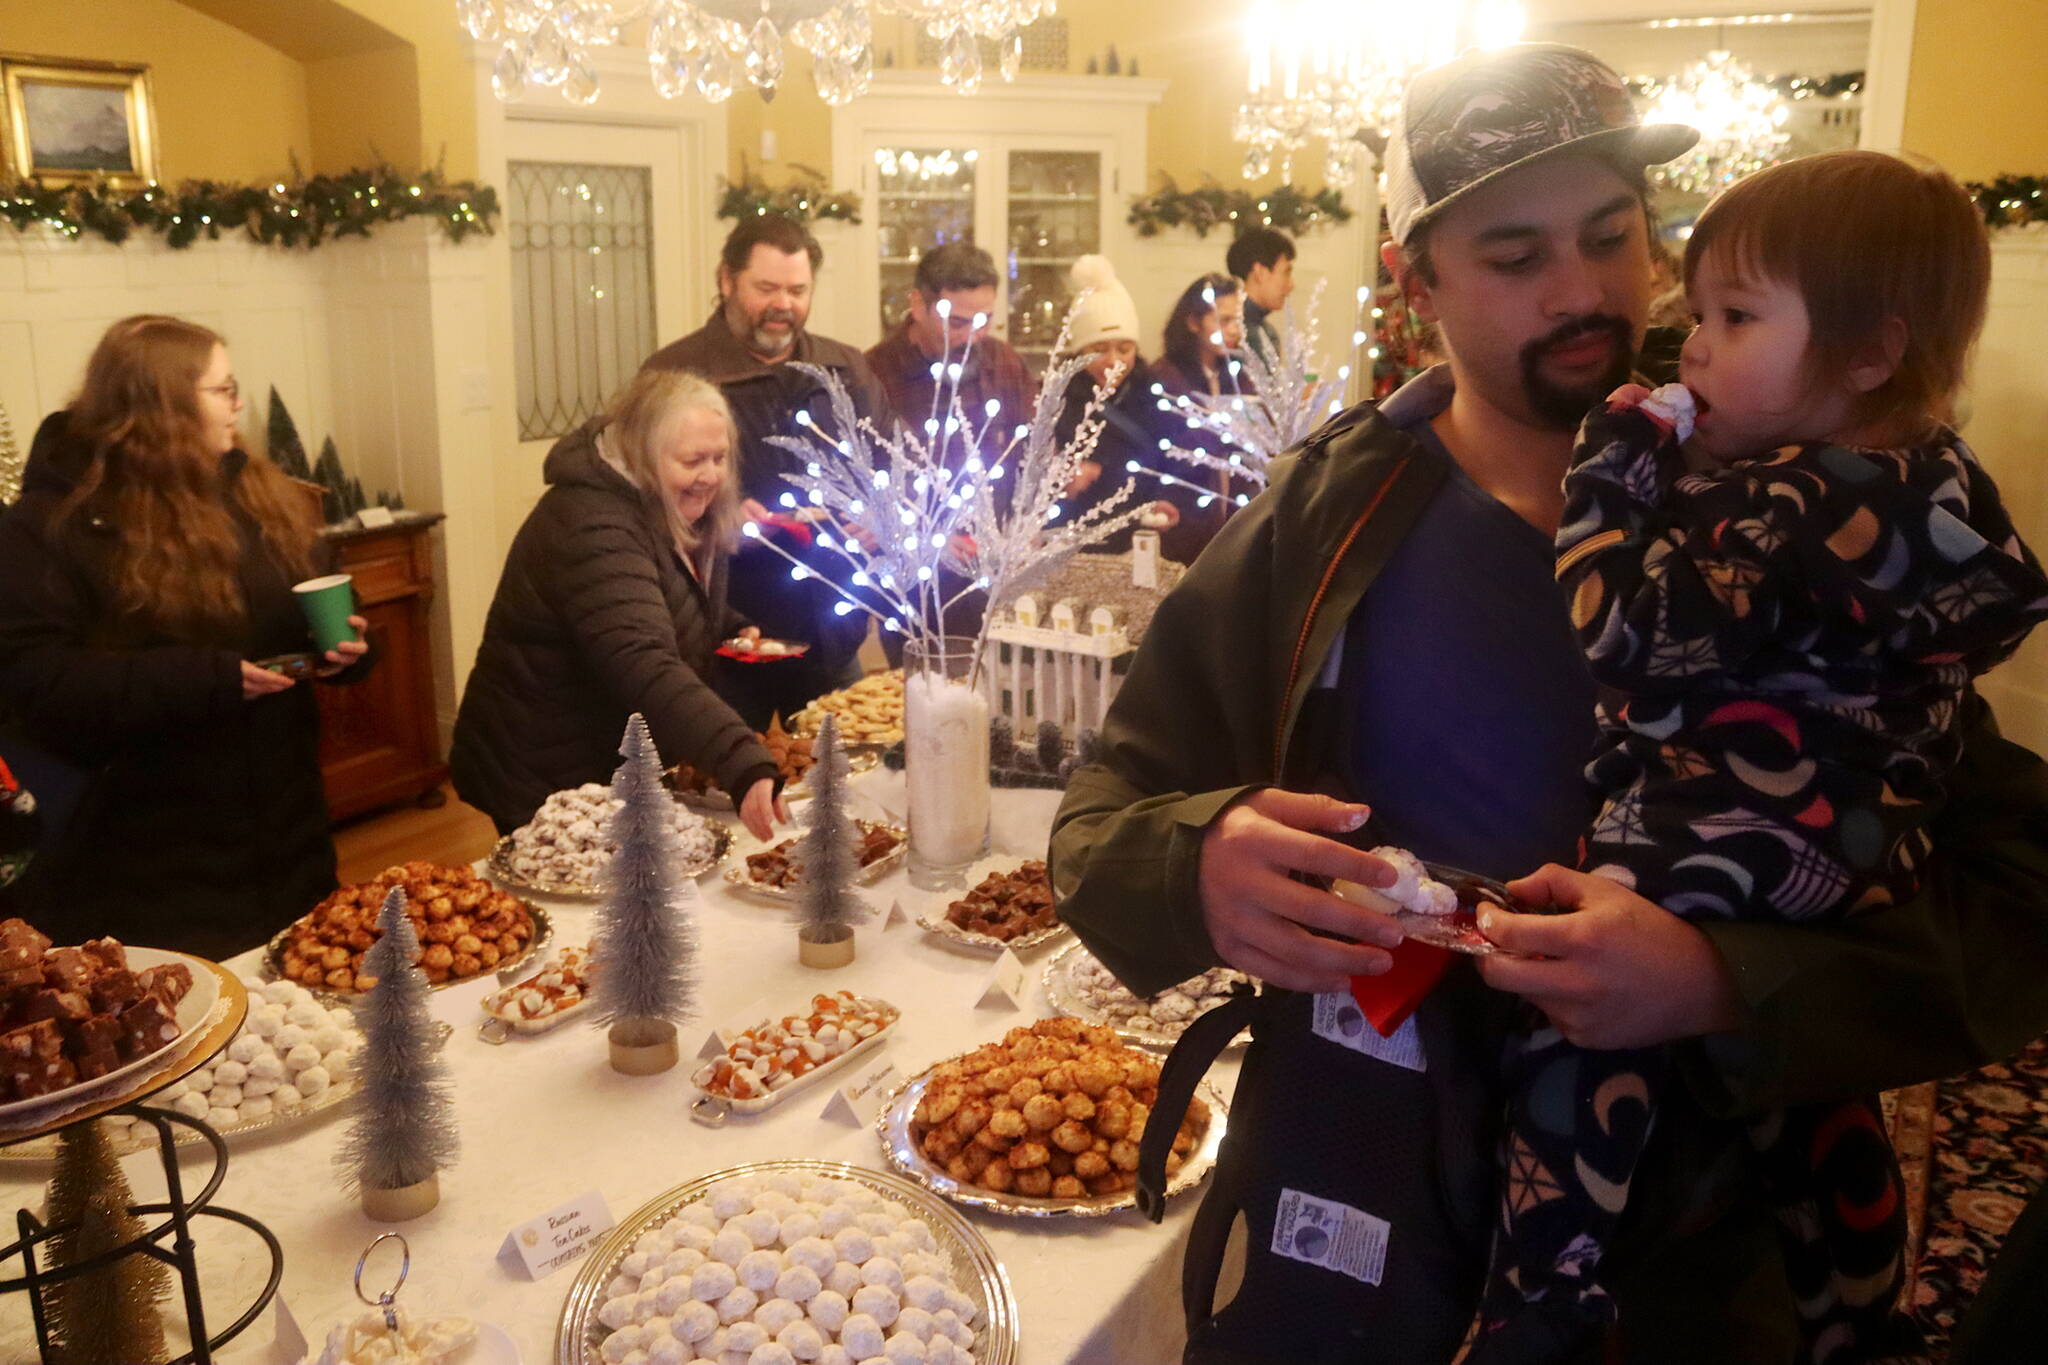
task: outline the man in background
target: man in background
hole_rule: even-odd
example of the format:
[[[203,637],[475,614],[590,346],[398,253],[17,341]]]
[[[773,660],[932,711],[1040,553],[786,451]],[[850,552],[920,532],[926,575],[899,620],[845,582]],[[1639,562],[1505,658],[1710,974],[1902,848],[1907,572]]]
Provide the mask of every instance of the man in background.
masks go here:
[[[1270,363],[1278,356],[1278,337],[1268,316],[1283,309],[1294,288],[1295,243],[1286,233],[1264,226],[1250,229],[1231,243],[1226,255],[1227,271],[1242,283],[1244,296],[1244,325],[1247,345]]]
[[[837,374],[861,415],[887,421],[887,399],[858,350],[806,330],[823,249],[802,225],[778,214],[745,217],[725,239],[717,274],[720,304],[700,329],[656,351],[645,363],[647,368],[692,370],[719,385],[732,410],[738,437],[735,451],[738,483],[748,517],[799,555],[812,543],[808,531],[781,501],[795,489],[782,476],[802,467],[798,456],[771,443],[768,437],[800,435],[793,414],[805,409],[831,437],[831,406],[822,383],[794,361]],[[730,697],[743,716],[759,728],[772,710],[787,715],[812,697],[859,679],[857,653],[866,632],[866,615],[835,616],[836,592],[818,580],[792,581],[788,564],[764,546],[746,543],[731,563],[730,601],[769,637],[809,644],[805,658],[750,669],[745,694]]]
[[[952,242],[934,248],[919,260],[906,318],[865,356],[888,399],[890,410],[907,431],[922,433],[928,419],[943,423],[947,414],[939,409],[939,402],[954,386],[934,370],[934,365],[956,363],[962,366],[957,392],[963,414],[975,432],[987,431],[979,453],[990,458],[1002,450],[1017,426],[1030,420],[1036,387],[1020,356],[992,329],[999,276],[989,253],[968,243]],[[954,460],[965,458],[965,440],[947,443]],[[973,322],[978,316],[984,320],[978,332]]]

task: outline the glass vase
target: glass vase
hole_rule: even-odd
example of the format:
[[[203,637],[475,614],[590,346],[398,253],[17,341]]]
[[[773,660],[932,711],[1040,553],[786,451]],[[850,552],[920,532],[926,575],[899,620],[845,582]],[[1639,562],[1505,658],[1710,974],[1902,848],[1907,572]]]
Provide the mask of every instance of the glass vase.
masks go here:
[[[908,875],[914,887],[933,890],[965,886],[967,870],[989,854],[991,797],[988,701],[977,685],[975,640],[963,636],[909,642],[904,651],[905,697],[904,716],[909,838]]]

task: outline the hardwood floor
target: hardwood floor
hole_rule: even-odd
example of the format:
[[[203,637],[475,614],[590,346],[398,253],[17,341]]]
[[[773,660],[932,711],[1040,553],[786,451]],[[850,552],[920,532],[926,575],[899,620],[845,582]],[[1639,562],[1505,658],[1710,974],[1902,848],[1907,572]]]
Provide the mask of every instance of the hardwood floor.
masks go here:
[[[465,864],[487,855],[498,837],[489,818],[458,800],[451,788],[444,784],[445,803],[436,809],[423,809],[410,803],[353,819],[334,828],[339,878],[344,885],[369,879],[388,866],[416,859],[446,864]]]

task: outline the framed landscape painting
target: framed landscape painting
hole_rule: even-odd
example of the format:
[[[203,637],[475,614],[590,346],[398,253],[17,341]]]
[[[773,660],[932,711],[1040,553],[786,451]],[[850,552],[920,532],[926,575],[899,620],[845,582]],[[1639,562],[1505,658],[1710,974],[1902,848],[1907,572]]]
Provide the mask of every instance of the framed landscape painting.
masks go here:
[[[52,183],[102,180],[117,187],[136,187],[157,178],[157,152],[155,124],[147,66],[0,55],[0,87],[4,87],[6,171],[11,178],[33,177]]]

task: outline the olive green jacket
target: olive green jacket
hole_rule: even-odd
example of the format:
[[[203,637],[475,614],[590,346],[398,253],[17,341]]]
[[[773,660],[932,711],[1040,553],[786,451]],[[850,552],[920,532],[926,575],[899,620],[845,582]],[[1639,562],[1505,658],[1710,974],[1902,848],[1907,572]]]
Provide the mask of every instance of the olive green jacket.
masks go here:
[[[1061,916],[1106,965],[1136,991],[1154,992],[1219,962],[1199,909],[1198,857],[1205,830],[1233,801],[1262,786],[1337,792],[1329,692],[1310,693],[1356,606],[1449,471],[1447,463],[1367,405],[1338,417],[1275,467],[1270,489],[1232,519],[1160,607],[1103,728],[1101,761],[1074,774],[1054,825],[1049,858]],[[2011,1054],[2048,1028],[2048,769],[2030,752],[1999,737],[1988,709],[1972,695],[1965,712],[1967,743],[1948,807],[1932,828],[1936,848],[1920,898],[1864,913],[1842,927],[1704,923],[1749,1013],[1743,1031],[1677,1045],[1677,1060],[1701,1111],[1734,1118],[1789,1104],[1863,1095],[1964,1071]],[[1775,1320],[1776,1307],[1746,1315]]]

